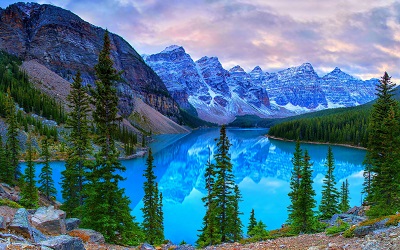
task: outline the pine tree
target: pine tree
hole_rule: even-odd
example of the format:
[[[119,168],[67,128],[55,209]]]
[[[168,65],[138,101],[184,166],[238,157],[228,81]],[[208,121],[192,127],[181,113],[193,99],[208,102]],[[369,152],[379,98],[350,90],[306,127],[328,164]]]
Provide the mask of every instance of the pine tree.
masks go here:
[[[84,203],[84,186],[86,183],[86,174],[91,163],[91,162],[86,159],[90,156],[92,149],[89,134],[90,136],[90,131],[88,118],[90,109],[89,102],[89,97],[86,93],[86,89],[82,84],[81,73],[78,71],[71,86],[71,90],[67,98],[70,111],[67,118],[66,127],[71,129],[69,136],[70,145],[67,152],[66,168],[62,173],[62,196],[64,200],[62,207],[70,217],[80,217],[80,211],[81,207]]]
[[[150,244],[161,244],[164,239],[163,227],[163,223],[160,217],[160,211],[162,211],[160,204],[158,191],[158,187],[156,181],[156,177],[153,170],[154,167],[153,162],[154,158],[153,158],[151,149],[149,149],[149,153],[148,157],[146,161],[146,167],[144,175],[143,175],[146,179],[143,185],[144,192],[143,203],[143,208],[141,208],[143,215],[143,220],[142,225],[145,235],[146,241]]]
[[[229,218],[230,218],[230,223],[229,223],[231,228],[230,230],[232,239],[234,242],[238,242],[243,237],[242,233],[242,229],[243,225],[241,221],[239,216],[242,214],[239,210],[239,202],[241,201],[242,197],[240,193],[238,185],[235,185],[234,190],[234,195],[231,202],[232,204],[231,210]]]
[[[247,232],[248,236],[252,236],[251,232],[253,228],[257,225],[257,221],[255,217],[255,213],[254,209],[252,209],[250,214],[249,223],[249,224],[247,228]]]
[[[0,180],[3,182],[7,182],[7,178],[8,178],[7,172],[9,169],[9,164],[8,160],[7,155],[6,145],[3,142],[1,134],[0,136]]]
[[[223,125],[220,130],[220,136],[217,142],[217,152],[215,156],[215,174],[216,176],[214,186],[212,189],[215,200],[217,222],[219,226],[219,232],[221,236],[221,242],[227,242],[233,240],[231,231],[233,227],[231,223],[237,218],[231,218],[229,212],[232,208],[234,198],[235,194],[234,192],[235,188],[234,178],[232,170],[232,165],[230,160],[229,149],[231,145],[229,140],[226,134],[226,127]]]
[[[23,186],[21,189],[21,194],[20,192],[21,198],[20,202],[24,207],[31,208],[36,208],[38,205],[39,200],[38,195],[38,191],[36,186],[35,175],[35,165],[33,161],[33,150],[32,143],[30,135],[28,135],[27,144],[26,159],[26,164],[25,173],[23,177],[24,181],[23,182]]]
[[[42,153],[41,155],[44,161],[44,165],[41,170],[41,172],[39,176],[39,182],[40,186],[39,187],[39,191],[40,191],[49,199],[55,196],[57,192],[54,186],[54,181],[52,178],[52,169],[50,165],[50,154],[48,140],[46,137],[42,142]]]
[[[349,186],[347,178],[344,182],[342,182],[341,190],[340,195],[340,201],[339,208],[342,213],[343,213],[347,212],[350,208],[349,201]]]
[[[119,188],[118,183],[124,178],[118,172],[125,171],[125,168],[118,159],[119,153],[115,146],[115,132],[118,127],[118,123],[121,119],[117,117],[118,108],[117,110],[118,99],[114,83],[119,79],[119,75],[113,67],[113,62],[110,57],[111,47],[108,31],[106,31],[104,37],[104,45],[99,56],[99,61],[95,68],[96,75],[97,79],[96,84],[96,88],[92,89],[93,103],[95,107],[93,114],[94,121],[96,126],[97,134],[95,142],[99,146],[99,150],[95,155],[95,164],[89,169],[91,170],[87,177],[88,183],[85,189],[86,199],[82,211],[82,225],[93,229],[102,233],[108,242],[124,244],[132,244],[140,242],[142,236],[137,225],[131,215],[129,206],[130,202],[129,198],[124,194],[124,189]]]
[[[256,224],[249,233],[249,234],[253,240],[260,241],[265,239],[269,234],[267,230],[266,231],[266,226],[261,220],[256,223]]]
[[[8,164],[9,163],[6,175],[7,175],[6,180],[6,184],[15,184],[21,174],[19,163],[19,159],[20,149],[18,138],[18,131],[19,131],[16,118],[16,107],[14,102],[11,96],[10,89],[8,89],[7,101],[6,104],[7,114],[6,119],[8,124],[6,145],[7,147],[7,156],[9,160]]]
[[[338,204],[339,205],[338,199],[339,197],[339,193],[335,187],[336,183],[334,175],[334,159],[332,150],[330,146],[328,147],[327,160],[325,165],[328,169],[323,182],[323,186],[321,203],[319,207],[320,217],[322,219],[328,219],[339,212]]]
[[[301,174],[301,170],[303,163],[303,157],[302,150],[300,147],[300,143],[297,139],[295,147],[295,151],[292,159],[293,169],[291,174],[290,185],[291,190],[288,195],[291,201],[291,205],[288,206],[288,222],[290,225],[293,221],[294,211],[293,206],[297,200],[298,198],[298,193],[300,185]]]
[[[159,192],[158,188],[158,184],[156,184],[157,193],[159,193],[158,205],[157,210],[156,217],[157,215],[157,221],[158,226],[156,234],[158,235],[159,239],[165,239],[164,234],[164,222],[163,203],[163,197],[162,192]]]
[[[206,214],[203,220],[203,227],[197,243],[200,247],[203,247],[212,244],[218,244],[222,242],[226,242],[239,240],[242,236],[242,224],[239,217],[239,204],[241,197],[239,189],[234,182],[234,176],[232,172],[232,165],[230,161],[229,149],[231,145],[227,136],[226,135],[226,127],[223,125],[220,130],[220,136],[217,140],[217,152],[215,155],[216,164],[211,164],[210,159],[208,162],[205,174],[206,182],[206,188],[208,191],[208,195],[203,198],[207,209]]]
[[[310,233],[314,232],[314,222],[315,220],[313,208],[315,207],[316,202],[314,198],[315,192],[312,187],[312,163],[310,163],[310,158],[307,150],[305,150],[301,172],[300,186],[299,186],[297,199],[293,205],[293,221],[291,225],[296,233]]]
[[[399,121],[400,117],[399,108],[399,104],[393,97],[393,93],[395,86],[391,81],[391,79],[386,72],[377,86],[377,99],[371,112],[368,129],[369,131],[369,137],[365,162],[366,169],[365,170],[366,175],[364,190],[368,192],[366,199],[371,206],[371,208],[368,212],[369,215],[375,217],[392,214],[400,209],[400,187],[398,184],[400,180],[400,126]]]
[[[211,163],[210,154],[211,156],[210,147],[209,149],[209,157],[206,166],[205,172],[204,174],[206,186],[205,187],[207,191],[207,196],[203,197],[202,200],[205,204],[206,209],[206,213],[203,219],[203,227],[200,231],[201,233],[196,243],[198,246],[203,247],[210,245],[214,245],[220,243],[220,235],[218,231],[218,227],[216,215],[216,204],[214,201],[215,199],[213,189],[215,182],[215,170],[214,172],[215,165]]]

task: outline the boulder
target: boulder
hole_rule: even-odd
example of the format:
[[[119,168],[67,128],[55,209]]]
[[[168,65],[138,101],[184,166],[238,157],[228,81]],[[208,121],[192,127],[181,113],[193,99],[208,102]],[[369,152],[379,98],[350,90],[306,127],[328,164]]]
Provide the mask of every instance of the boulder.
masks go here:
[[[49,235],[54,235],[65,234],[66,230],[65,217],[66,215],[64,211],[54,209],[54,206],[47,207],[42,207],[38,208],[31,218],[32,225],[38,229],[43,233]]]
[[[357,227],[354,231],[354,236],[358,237],[362,237],[367,235],[375,231],[386,227],[386,225],[385,225],[388,220],[389,219],[384,219],[384,220],[377,222],[371,225]]]
[[[21,208],[19,209],[18,209],[9,227],[9,229],[21,234],[22,235],[26,238],[31,239],[32,237],[32,227],[30,223],[29,224],[28,214],[27,210],[25,208]]]
[[[45,236],[42,232],[37,229],[33,227],[32,228],[32,237],[35,243],[36,243],[47,240],[49,238]]]
[[[2,216],[0,216],[0,229],[6,229],[6,219]]]
[[[65,220],[66,228],[67,231],[69,231],[79,228],[79,225],[81,221],[79,220],[81,219],[75,218],[69,218]]]
[[[100,233],[90,229],[75,229],[69,232],[68,231],[68,235],[82,239],[85,243],[100,243],[100,244],[105,242],[104,236]]]
[[[55,250],[72,250],[70,249],[77,250],[85,250],[84,245],[81,239],[80,238],[72,237],[68,235],[58,235],[60,236],[56,236],[44,241],[42,241],[39,243],[41,246],[48,247]]]
[[[155,248],[151,245],[147,243],[144,243],[140,245],[139,248],[141,250],[155,250]]]
[[[367,218],[362,216],[352,215],[354,214],[349,214],[345,213],[347,214],[337,214],[333,215],[331,219],[328,221],[327,221],[330,226],[337,226],[338,221],[339,219],[351,225],[354,225],[366,220]]]

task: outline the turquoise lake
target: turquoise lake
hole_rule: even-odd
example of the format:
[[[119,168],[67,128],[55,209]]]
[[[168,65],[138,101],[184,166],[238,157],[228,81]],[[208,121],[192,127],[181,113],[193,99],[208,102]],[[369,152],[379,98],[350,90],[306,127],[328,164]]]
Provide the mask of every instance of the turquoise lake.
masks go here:
[[[194,245],[197,238],[198,231],[201,227],[205,209],[201,199],[205,195],[204,182],[204,171],[210,150],[212,155],[216,150],[216,143],[214,139],[219,136],[219,128],[196,130],[189,134],[161,135],[154,137],[154,142],[150,144],[154,155],[155,174],[164,198],[163,203],[165,231],[165,237],[173,242],[178,244],[183,240]],[[232,144],[230,151],[235,180],[240,189],[243,199],[240,205],[240,209],[243,214],[241,218],[244,226],[242,231],[246,231],[251,209],[254,208],[257,220],[262,220],[269,230],[280,228],[287,218],[287,207],[290,201],[287,195],[289,191],[289,181],[292,167],[291,160],[296,145],[292,142],[285,142],[266,138],[267,129],[231,129],[227,129],[227,135]],[[332,146],[335,160],[335,174],[338,190],[343,180],[348,179],[351,201],[351,206],[360,205],[362,198],[361,194],[363,179],[363,161],[365,154],[365,150],[336,146]],[[126,190],[126,195],[130,197],[132,213],[140,223],[143,192],[142,186],[144,179],[142,175],[145,167],[145,158],[141,158],[122,161],[127,170],[123,174],[126,180],[120,184]],[[313,164],[313,173],[314,187],[317,194],[316,201],[320,203],[322,182],[326,171],[324,166],[328,145],[302,144],[302,148],[308,150]],[[57,190],[60,190],[60,174],[64,167],[64,162],[53,162],[52,164]],[[36,164],[37,176],[40,171],[42,164]],[[56,199],[62,200],[59,192]]]

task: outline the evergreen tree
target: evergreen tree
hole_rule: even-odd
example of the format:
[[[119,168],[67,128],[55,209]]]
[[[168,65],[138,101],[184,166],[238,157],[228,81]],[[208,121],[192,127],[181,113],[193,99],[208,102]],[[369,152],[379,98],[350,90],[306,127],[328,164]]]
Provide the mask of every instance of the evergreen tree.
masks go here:
[[[157,193],[159,193],[159,201],[157,209],[157,215],[156,213],[157,219],[156,223],[157,221],[158,226],[156,234],[158,235],[160,239],[164,239],[164,221],[163,204],[163,197],[162,192],[159,192],[158,188],[158,184],[156,184]]]
[[[255,214],[254,209],[252,209],[250,215],[248,228],[247,226],[247,233],[249,236],[253,236],[251,234],[252,229],[257,225],[257,221],[255,217]]]
[[[8,95],[6,104],[7,114],[6,119],[8,124],[7,135],[7,142],[6,140],[7,148],[7,156],[9,160],[9,164],[8,169],[6,175],[7,175],[6,182],[8,184],[15,184],[21,174],[19,163],[19,158],[20,148],[18,138],[18,133],[19,131],[16,118],[16,107],[10,93],[10,89],[8,89]]]
[[[39,200],[38,195],[38,191],[36,186],[35,175],[35,165],[33,161],[33,150],[32,143],[30,135],[28,135],[27,144],[26,159],[26,164],[25,173],[23,177],[24,181],[23,182],[23,186],[21,189],[21,194],[20,192],[21,198],[20,202],[24,207],[31,208],[36,208],[38,205]]]
[[[0,180],[3,182],[7,182],[7,178],[8,178],[7,172],[9,169],[9,165],[7,155],[7,151],[4,143],[3,142],[1,134],[0,136]]]
[[[71,90],[67,98],[70,111],[67,118],[66,127],[71,129],[69,136],[70,145],[67,152],[66,167],[62,174],[62,196],[64,200],[62,207],[70,217],[80,217],[80,211],[81,207],[84,203],[84,186],[86,182],[86,174],[88,171],[91,162],[87,160],[92,151],[92,148],[89,135],[90,135],[90,131],[88,118],[90,109],[89,101],[89,97],[86,93],[86,88],[83,86],[80,72],[78,71],[71,86]]]
[[[232,198],[232,204],[231,211],[229,217],[231,221],[229,222],[231,229],[228,231],[230,231],[232,236],[231,237],[234,242],[238,242],[242,237],[242,229],[243,225],[241,221],[239,216],[242,214],[239,210],[239,201],[240,203],[242,197],[240,193],[239,188],[236,184],[234,190],[234,195]]]
[[[266,226],[260,219],[260,221],[256,223],[256,224],[249,233],[249,234],[251,237],[253,239],[258,241],[263,240],[269,235],[268,231],[266,230]]]
[[[197,243],[200,247],[203,247],[212,244],[218,244],[222,242],[237,241],[242,237],[242,224],[239,217],[239,204],[241,197],[239,189],[234,182],[234,177],[232,171],[232,165],[230,161],[229,149],[231,145],[227,136],[226,135],[226,127],[223,125],[220,130],[220,136],[217,140],[217,151],[215,155],[216,164],[211,164],[209,159],[205,173],[206,183],[206,188],[208,191],[208,195],[203,198],[207,209],[206,214],[203,220],[203,227]]]
[[[347,179],[343,182],[342,183],[340,197],[340,201],[339,208],[342,213],[343,213],[347,212],[350,208],[349,201],[349,192],[348,185],[349,187],[348,181]]]
[[[203,197],[202,200],[205,204],[206,209],[206,213],[203,219],[203,227],[200,231],[201,233],[197,241],[197,245],[202,247],[210,245],[214,245],[220,243],[220,235],[218,231],[218,227],[216,215],[216,209],[214,199],[214,195],[213,189],[215,182],[215,170],[214,172],[215,165],[211,163],[210,154],[211,156],[210,147],[209,149],[209,157],[207,162],[205,171],[204,175],[206,184],[207,196]]]
[[[149,153],[148,157],[146,161],[146,167],[144,175],[143,175],[146,179],[143,185],[144,192],[143,203],[143,208],[141,208],[143,215],[143,219],[142,226],[145,234],[145,238],[148,243],[152,245],[155,244],[161,244],[164,239],[163,227],[163,223],[160,217],[160,211],[162,211],[160,204],[158,191],[158,187],[156,181],[156,177],[153,170],[154,167],[153,162],[154,158],[153,158],[151,149],[149,149]]]
[[[118,123],[121,119],[117,117],[118,108],[117,110],[118,99],[114,83],[119,79],[119,75],[113,67],[113,62],[110,57],[111,47],[108,31],[106,31],[104,37],[104,45],[99,56],[99,61],[95,68],[96,75],[97,79],[95,88],[91,91],[95,108],[93,116],[97,132],[96,143],[99,147],[99,151],[95,155],[95,162],[87,176],[88,182],[85,194],[87,195],[83,208],[82,225],[91,228],[102,233],[108,242],[124,244],[134,244],[141,240],[141,236],[138,225],[132,220],[135,218],[130,215],[129,200],[124,193],[124,189],[119,188],[118,183],[124,178],[118,172],[125,171],[125,167],[123,167],[118,159],[119,153],[115,146],[115,140],[113,135],[118,127]]]
[[[400,126],[399,122],[400,116],[398,103],[393,97],[393,93],[395,85],[391,81],[389,75],[385,72],[384,76],[381,78],[380,83],[377,87],[377,98],[376,102],[373,106],[369,121],[369,138],[365,163],[366,167],[365,172],[366,179],[365,181],[364,190],[369,190],[366,199],[371,205],[371,209],[368,212],[369,215],[375,217],[384,215],[393,214],[400,209],[400,186],[398,185],[400,178]]]
[[[293,220],[292,224],[293,228],[296,233],[312,233],[314,230],[314,222],[315,220],[313,208],[315,207],[316,202],[314,198],[315,192],[312,187],[312,163],[310,163],[310,158],[307,150],[305,150],[301,172],[301,176],[300,185],[298,191],[297,199],[293,205]]]
[[[42,154],[41,154],[44,161],[44,165],[41,170],[41,172],[39,176],[39,185],[40,183],[39,190],[49,199],[55,196],[57,192],[54,186],[54,181],[52,178],[52,169],[50,165],[50,154],[48,140],[46,137],[42,142]]]
[[[230,211],[232,211],[232,206],[234,206],[235,194],[235,187],[234,178],[232,170],[232,165],[230,161],[229,149],[231,145],[229,140],[226,134],[226,127],[223,125],[220,130],[220,136],[217,142],[217,152],[215,156],[216,163],[215,166],[215,174],[216,176],[214,185],[212,189],[215,204],[217,223],[219,226],[219,232],[221,236],[221,242],[227,242],[233,240],[233,235],[231,230],[241,230],[232,225],[233,221],[238,219],[238,217],[231,217]]]
[[[328,219],[339,212],[339,208],[338,207],[339,203],[338,199],[339,197],[339,193],[336,187],[335,188],[336,183],[334,175],[334,159],[332,150],[330,146],[328,148],[327,159],[325,165],[327,168],[327,172],[324,179],[322,188],[323,188],[322,192],[322,196],[321,203],[319,207],[319,212],[321,213],[320,218],[323,219]]]
[[[293,221],[294,211],[293,206],[295,203],[298,197],[298,193],[300,185],[301,173],[301,171],[303,163],[303,158],[302,149],[300,148],[300,144],[299,139],[297,139],[295,147],[295,151],[293,157],[291,161],[293,165],[293,169],[291,175],[290,184],[290,188],[291,190],[288,195],[291,201],[291,203],[288,207],[288,222],[290,225]]]

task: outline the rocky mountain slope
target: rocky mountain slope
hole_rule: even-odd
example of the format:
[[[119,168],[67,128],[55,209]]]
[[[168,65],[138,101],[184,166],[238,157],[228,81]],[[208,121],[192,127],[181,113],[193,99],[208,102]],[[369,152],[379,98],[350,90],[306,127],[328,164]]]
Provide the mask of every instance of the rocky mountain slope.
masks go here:
[[[4,9],[0,9],[0,49],[29,61],[34,59],[70,82],[77,71],[81,70],[84,83],[93,84],[95,80],[93,69],[103,44],[104,29],[90,24],[71,12],[52,5],[29,3],[15,3]],[[111,55],[117,70],[122,71],[123,81],[119,82],[117,88],[120,99],[119,104],[120,113],[125,117],[129,116],[133,110],[134,97],[139,97],[152,107],[163,114],[175,119],[179,116],[179,107],[169,94],[167,89],[161,80],[150,67],[146,65],[140,55],[124,40],[119,36],[111,33],[110,37],[112,49]]]
[[[236,116],[248,114],[266,118],[284,117],[307,112],[329,108],[354,106],[368,102],[374,98],[376,79],[364,81],[353,77],[336,68],[330,73],[323,77],[318,76],[311,64],[307,63],[274,73],[265,72],[258,66],[248,73],[239,66],[234,67],[227,72],[216,57],[204,57],[195,62],[185,51],[183,47],[172,45],[159,53],[152,55],[144,55],[143,57],[146,62],[161,78],[174,99],[179,103],[181,107],[205,120],[220,123],[226,123],[234,120]]]

